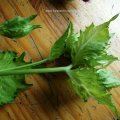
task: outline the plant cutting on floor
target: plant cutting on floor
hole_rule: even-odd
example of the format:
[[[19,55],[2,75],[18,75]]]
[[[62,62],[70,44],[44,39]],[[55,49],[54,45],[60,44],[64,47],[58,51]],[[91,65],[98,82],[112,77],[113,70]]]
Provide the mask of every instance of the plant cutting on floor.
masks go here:
[[[85,101],[87,101],[89,97],[93,97],[96,100],[101,104],[106,105],[112,110],[118,118],[118,112],[112,99],[110,91],[113,88],[120,86],[120,80],[114,76],[113,76],[111,71],[104,69],[113,62],[119,59],[110,54],[107,50],[109,47],[110,38],[109,27],[110,23],[118,17],[117,14],[108,21],[100,25],[96,26],[93,23],[83,31],[80,30],[80,33],[76,33],[73,26],[72,22],[70,22],[67,29],[64,33],[55,43],[52,48],[49,56],[43,60],[36,62],[25,62],[24,59],[25,53],[18,57],[16,52],[10,51],[5,51],[0,53],[0,105],[2,105],[13,102],[15,98],[22,89],[29,88],[31,85],[25,83],[25,75],[27,74],[42,73],[46,73],[63,72],[67,74],[68,78],[68,83],[70,86],[78,96]],[[17,17],[0,25],[0,34],[7,37],[14,39],[18,38],[23,37],[28,34],[33,30],[42,26],[36,25],[30,23],[30,21],[34,19],[37,15],[33,15],[27,18],[21,17]],[[70,64],[66,66],[62,66],[50,68],[47,67],[43,68],[36,68],[34,67],[48,62],[52,62],[56,60],[61,58],[62,55],[69,60]]]

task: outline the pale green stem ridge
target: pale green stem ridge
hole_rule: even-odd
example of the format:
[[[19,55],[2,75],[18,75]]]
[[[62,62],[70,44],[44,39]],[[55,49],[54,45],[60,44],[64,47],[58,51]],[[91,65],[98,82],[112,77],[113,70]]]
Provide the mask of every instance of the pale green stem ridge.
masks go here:
[[[69,66],[61,67],[52,68],[48,68],[34,69],[24,69],[20,70],[22,69],[18,70],[12,70],[8,71],[10,70],[4,71],[0,71],[0,76],[13,75],[27,74],[31,74],[42,73],[47,73],[60,72],[67,72],[69,68],[70,70],[72,66],[70,64]]]
[[[31,63],[24,65],[23,65],[16,67],[6,69],[2,70],[0,70],[0,72],[12,70],[22,69],[23,68],[36,66],[47,62],[48,60],[49,59],[45,59],[40,61],[32,63]]]

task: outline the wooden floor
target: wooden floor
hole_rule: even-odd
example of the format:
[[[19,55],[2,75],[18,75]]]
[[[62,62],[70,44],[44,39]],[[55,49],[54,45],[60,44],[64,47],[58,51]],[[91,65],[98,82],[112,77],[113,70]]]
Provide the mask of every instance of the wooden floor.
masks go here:
[[[53,4],[52,2],[45,0],[31,0],[31,3],[27,0],[0,0],[0,23],[10,19],[18,15],[27,16],[38,13],[38,17],[34,21],[34,23],[40,24],[44,27],[42,29],[34,30],[30,35],[20,39],[15,42],[3,37],[0,37],[0,50],[13,50],[20,54],[24,51],[26,51],[26,60],[32,59],[33,61],[37,61],[41,59],[46,58],[49,54],[51,47],[58,38],[62,35],[66,28],[70,19],[74,24],[76,31],[83,29],[92,22],[93,22],[97,25],[109,19],[117,13],[120,13],[120,0],[91,0],[87,3],[82,2],[82,0],[75,0],[69,3],[63,5]],[[40,75],[34,75],[28,76],[27,81],[28,83],[32,83],[33,87],[29,90],[25,91],[18,96],[13,104],[7,105],[0,108],[0,120],[114,120],[114,115],[107,107],[100,105],[95,101],[91,97],[87,103],[83,103],[79,98],[72,93],[66,85],[65,81],[62,79],[60,74],[58,75],[48,75],[44,76]],[[120,22],[120,17],[111,24],[110,29],[111,32],[115,32],[116,34],[112,40],[111,45],[110,51],[116,56],[120,57],[120,26],[119,28]],[[113,98],[115,102],[120,114],[120,88],[112,90]],[[107,69],[113,70],[116,75],[120,78],[120,62],[116,62]]]

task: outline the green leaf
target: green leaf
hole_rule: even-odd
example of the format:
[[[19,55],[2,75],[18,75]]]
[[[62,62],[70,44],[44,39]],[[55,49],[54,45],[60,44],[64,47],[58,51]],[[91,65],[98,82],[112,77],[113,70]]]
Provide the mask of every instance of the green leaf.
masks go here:
[[[120,86],[120,80],[118,78],[114,77],[111,71],[108,71],[104,69],[101,69],[97,71],[97,72],[102,83],[103,86],[104,84],[104,87],[108,90],[109,90],[116,87]]]
[[[113,55],[108,54],[107,52],[102,52],[104,53],[100,53],[100,54],[95,56],[90,60],[89,61],[90,66],[100,67],[104,68],[102,67],[106,67],[113,62],[117,60],[118,60],[118,58],[113,56]]]
[[[14,75],[4,76],[0,76],[0,106],[5,104],[13,102],[15,98],[19,93],[22,90],[30,87],[31,85],[26,84],[25,81],[25,76],[24,74],[22,75]],[[5,70],[10,68],[14,68],[21,65],[28,64],[24,62],[22,58],[23,58],[23,53],[22,56],[18,57],[17,58],[17,54],[14,52],[3,52],[1,53],[0,54],[0,71]]]
[[[50,53],[49,60],[54,60],[58,58],[64,53],[65,49],[66,40],[67,40],[69,33],[70,27],[70,23],[67,29],[63,35],[57,40],[52,48]]]
[[[80,31],[80,36],[78,40],[78,41],[75,42],[73,46],[72,53],[72,61],[74,65],[75,66],[89,63],[89,61],[98,55],[101,54],[102,51],[104,51],[107,45],[110,38],[109,32],[109,28],[108,27],[111,21],[112,21],[118,17],[118,15],[115,16],[107,22],[98,26],[96,26],[93,24],[92,24],[88,27],[87,27],[85,31]]]
[[[38,15],[31,15],[33,16],[25,17],[27,18],[18,16],[17,17],[5,22],[4,23],[0,25],[0,35],[7,36],[5,37],[12,38],[19,38],[23,37],[28,34],[33,30],[37,28],[38,28],[42,27],[39,25],[31,24],[30,22],[34,19],[36,19],[34,18]]]
[[[101,80],[101,78],[99,78],[97,71],[93,68],[82,68],[80,69],[70,70],[69,69],[68,74],[70,78],[69,82],[71,86],[76,93],[78,95],[85,101],[87,101],[89,97],[92,97],[97,100],[100,104],[107,105],[116,115],[117,117],[118,115],[118,113],[116,108],[112,100],[111,96],[106,89],[106,86],[102,85],[104,81]],[[107,82],[108,86],[112,83]]]
[[[75,32],[72,22],[70,22],[70,30],[69,35],[66,41],[66,52],[70,53],[72,49],[74,42],[78,41],[78,34]]]

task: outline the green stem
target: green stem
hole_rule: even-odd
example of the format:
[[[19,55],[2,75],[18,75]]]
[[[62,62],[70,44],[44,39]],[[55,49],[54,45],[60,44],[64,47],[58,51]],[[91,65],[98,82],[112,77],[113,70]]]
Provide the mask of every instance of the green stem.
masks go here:
[[[16,67],[6,69],[2,70],[0,70],[0,72],[5,71],[14,70],[23,68],[36,66],[47,62],[48,60],[49,59],[46,59],[36,62],[24,65],[23,65]]]
[[[13,70],[7,71],[9,70],[5,71],[0,71],[0,75],[4,76],[9,75],[16,75],[25,74],[29,74],[42,73],[47,73],[60,72],[65,72],[69,70],[67,69],[71,69],[72,66],[70,65],[71,66],[60,67],[52,68],[48,68],[34,69],[24,69],[20,70],[22,69],[18,70]]]

